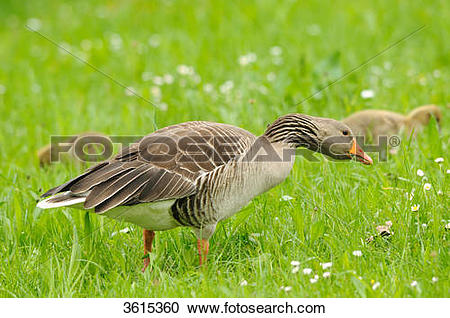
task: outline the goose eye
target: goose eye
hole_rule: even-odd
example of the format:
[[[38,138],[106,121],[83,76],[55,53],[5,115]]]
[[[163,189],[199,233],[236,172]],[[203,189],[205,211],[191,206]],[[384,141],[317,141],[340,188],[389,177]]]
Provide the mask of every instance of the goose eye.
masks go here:
[[[348,130],[345,130],[341,133],[345,136],[348,136],[350,134]]]

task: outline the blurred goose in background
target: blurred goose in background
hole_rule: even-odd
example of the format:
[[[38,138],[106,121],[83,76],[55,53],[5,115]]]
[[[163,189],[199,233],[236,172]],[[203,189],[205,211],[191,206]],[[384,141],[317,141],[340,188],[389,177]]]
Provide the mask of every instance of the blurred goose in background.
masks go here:
[[[41,167],[47,166],[52,163],[69,161],[82,162],[86,160],[85,156],[94,155],[100,160],[108,159],[103,156],[107,151],[97,144],[104,144],[104,140],[109,140],[109,137],[101,133],[95,132],[84,132],[77,135],[71,136],[67,136],[67,138],[62,137],[62,140],[56,141],[41,148],[37,152],[37,156]],[[62,151],[58,155],[58,151],[66,148],[69,147],[68,151]],[[52,147],[54,152],[52,159]],[[82,146],[86,145],[86,147]]]
[[[349,126],[355,136],[364,136],[368,139],[372,138],[374,142],[378,141],[378,136],[387,136],[396,135],[403,132],[410,136],[414,131],[414,134],[421,131],[423,127],[427,125],[432,117],[434,117],[439,126],[440,125],[442,116],[440,108],[434,105],[425,105],[415,109],[406,116],[394,112],[383,110],[366,110],[357,112],[342,120],[342,122]]]
[[[205,263],[209,248],[208,240],[214,232],[218,222],[233,215],[250,202],[254,197],[267,191],[285,180],[294,165],[296,147],[305,147],[336,159],[347,160],[355,158],[365,164],[371,164],[372,160],[359,147],[348,126],[336,120],[299,114],[290,114],[279,118],[268,127],[263,135],[258,137],[243,129],[225,124],[200,121],[188,122],[160,129],[143,138],[137,143],[123,150],[111,160],[100,163],[79,176],[42,194],[47,198],[37,204],[44,209],[69,206],[89,210],[98,214],[133,223],[143,228],[144,246],[146,255],[151,252],[155,231],[169,230],[181,226],[191,227],[197,236],[197,245],[200,265]],[[149,258],[145,257],[143,271],[149,266]]]

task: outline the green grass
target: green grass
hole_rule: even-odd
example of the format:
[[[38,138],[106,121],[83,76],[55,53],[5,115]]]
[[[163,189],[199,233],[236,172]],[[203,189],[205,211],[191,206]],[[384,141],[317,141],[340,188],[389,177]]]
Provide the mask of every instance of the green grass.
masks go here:
[[[372,1],[368,2],[280,1],[201,1],[200,5],[188,1],[1,1],[0,6],[0,146],[0,297],[399,297],[449,297],[449,277],[448,218],[449,118],[448,113],[450,69],[449,1]],[[155,128],[189,120],[208,120],[230,123],[260,134],[269,122],[290,111],[340,119],[359,109],[380,108],[406,112],[417,106],[430,103],[439,104],[444,112],[443,127],[440,136],[431,125],[414,143],[403,140],[400,153],[370,167],[354,163],[311,162],[299,157],[293,172],[283,184],[256,199],[240,213],[219,225],[212,239],[208,267],[198,270],[194,236],[187,227],[157,234],[155,250],[151,257],[153,270],[141,275],[143,249],[140,228],[92,215],[87,223],[83,212],[68,209],[40,210],[34,206],[41,192],[79,174],[83,168],[69,162],[40,169],[35,152],[55,135],[94,131],[115,135],[137,135],[151,133]],[[29,18],[38,18],[42,24],[40,31],[127,86],[133,87],[145,98],[167,105],[167,110],[157,109],[141,99],[125,94],[124,89],[24,27]],[[386,52],[317,96],[301,104],[297,103],[422,25],[426,28]],[[321,277],[320,263],[333,261],[330,278],[321,278],[313,285],[302,271],[291,274],[291,260],[297,260]],[[142,78],[144,71],[156,76],[171,74],[175,83],[161,86],[161,102],[151,90],[153,83]],[[366,243],[366,238],[376,234],[376,226],[392,220],[393,236]],[[202,80],[177,74],[179,64],[191,65]],[[256,53],[257,61],[244,67],[238,64],[239,57],[249,52]],[[282,64],[274,64],[269,49],[276,45],[282,48]],[[415,173],[420,167],[433,187],[430,191],[423,192],[423,181]],[[359,92],[364,89],[374,89],[375,98],[362,100]],[[230,79],[235,86],[227,93],[221,93],[219,87]],[[110,234],[128,226],[134,230],[130,233]],[[159,40],[159,47],[149,46],[149,38]],[[416,196],[411,202],[406,196],[414,187]],[[294,197],[293,201],[280,201],[282,194]],[[213,92],[203,90],[206,83],[213,84]],[[412,204],[421,204],[418,212],[411,212]],[[440,165],[433,161],[442,156],[446,160]],[[293,289],[287,293],[279,288],[290,285]],[[354,250],[362,251],[362,257],[351,255]],[[380,287],[373,291],[372,282],[380,282]],[[276,74],[273,82],[266,77],[269,73]],[[247,280],[248,286],[239,286],[242,280]]]

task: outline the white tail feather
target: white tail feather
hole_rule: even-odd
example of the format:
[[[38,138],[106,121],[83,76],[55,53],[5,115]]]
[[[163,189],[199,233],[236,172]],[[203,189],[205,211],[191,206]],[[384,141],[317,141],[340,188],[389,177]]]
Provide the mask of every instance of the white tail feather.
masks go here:
[[[69,192],[64,192],[66,193],[61,193],[48,198],[38,202],[37,207],[43,209],[55,208],[59,207],[70,206],[82,203],[86,200],[86,196],[76,196]]]

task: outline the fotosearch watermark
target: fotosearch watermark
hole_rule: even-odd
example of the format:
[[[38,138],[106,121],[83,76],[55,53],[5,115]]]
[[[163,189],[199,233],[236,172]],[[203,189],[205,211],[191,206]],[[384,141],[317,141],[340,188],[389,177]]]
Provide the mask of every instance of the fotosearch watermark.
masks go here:
[[[70,156],[85,163],[98,162],[115,158],[124,162],[138,159],[144,161],[155,163],[182,162],[195,162],[196,164],[209,162],[224,163],[235,157],[237,153],[242,155],[242,161],[257,162],[286,162],[291,161],[293,156],[300,156],[311,162],[319,162],[319,152],[325,154],[324,158],[331,161],[344,162],[340,160],[349,158],[348,151],[352,142],[353,137],[345,136],[336,136],[328,137],[319,143],[313,142],[293,142],[297,148],[284,148],[281,152],[277,146],[260,138],[253,140],[239,135],[196,135],[178,136],[154,134],[146,136],[132,135],[116,135],[108,136],[100,134],[85,134],[81,135],[59,135],[51,136],[50,151],[50,162],[55,163],[62,161],[64,157]],[[379,136],[377,143],[366,143],[364,136],[355,136],[356,141],[361,148],[372,156],[377,157],[379,162],[387,162],[389,150],[399,147],[401,140],[398,136]]]

